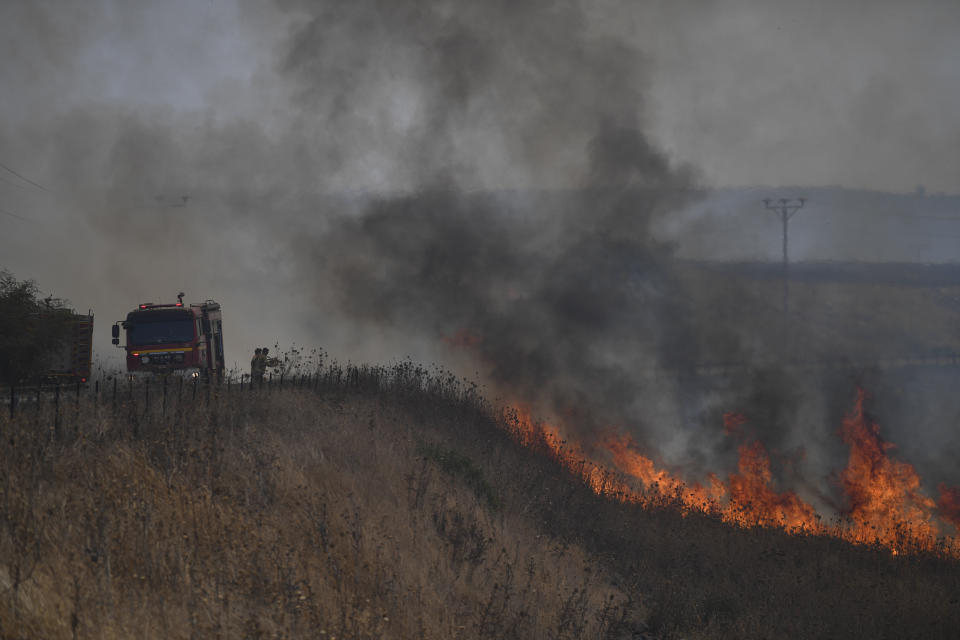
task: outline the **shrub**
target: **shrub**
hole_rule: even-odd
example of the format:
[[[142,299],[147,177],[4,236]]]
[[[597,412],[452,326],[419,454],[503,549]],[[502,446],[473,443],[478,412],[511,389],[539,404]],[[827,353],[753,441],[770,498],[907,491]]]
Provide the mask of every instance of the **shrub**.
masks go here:
[[[24,380],[34,379],[44,373],[47,358],[59,348],[70,334],[72,313],[63,300],[49,296],[44,297],[34,282],[29,280],[18,280],[8,271],[0,271],[0,384],[13,385]]]

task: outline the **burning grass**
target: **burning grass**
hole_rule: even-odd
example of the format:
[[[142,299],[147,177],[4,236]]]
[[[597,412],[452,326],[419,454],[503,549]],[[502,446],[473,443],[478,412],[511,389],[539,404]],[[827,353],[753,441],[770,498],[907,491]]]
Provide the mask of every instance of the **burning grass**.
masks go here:
[[[624,637],[698,638],[950,636],[960,624],[960,572],[955,561],[929,553],[897,557],[875,544],[854,545],[827,535],[790,536],[771,526],[730,527],[717,510],[685,508],[680,485],[640,503],[624,499],[631,482],[621,473],[592,465],[554,429],[513,410],[504,416],[458,380],[405,363],[391,368],[326,367],[319,376],[254,391],[230,386],[179,389],[168,397],[139,388],[64,402],[55,416],[53,405],[25,406],[0,420],[0,454],[4,458],[0,512],[0,637],[133,637],[551,638]],[[762,450],[751,448],[755,464],[739,469],[744,485],[766,478]]]
[[[746,419],[740,414],[726,414],[723,427],[725,435],[739,438],[737,470],[724,481],[714,473],[708,474],[706,483],[690,483],[660,467],[650,458],[642,454],[628,434],[610,432],[600,440],[599,449],[609,455],[614,468],[640,484],[626,482],[593,463],[584,463],[583,445],[567,443],[553,426],[531,424],[528,412],[520,411],[513,423],[518,431],[547,434],[544,440],[554,456],[568,469],[579,476],[600,495],[648,507],[670,501],[682,514],[699,512],[742,527],[772,527],[800,535],[828,535],[855,543],[884,546],[894,553],[931,553],[953,558],[960,558],[960,544],[956,538],[958,489],[940,484],[938,503],[922,491],[920,477],[913,466],[888,455],[896,447],[880,438],[879,427],[864,412],[865,392],[859,389],[853,411],[844,419],[838,435],[849,448],[848,465],[837,473],[837,482],[846,504],[831,524],[793,491],[775,489],[770,456],[761,441],[744,439],[742,428]]]

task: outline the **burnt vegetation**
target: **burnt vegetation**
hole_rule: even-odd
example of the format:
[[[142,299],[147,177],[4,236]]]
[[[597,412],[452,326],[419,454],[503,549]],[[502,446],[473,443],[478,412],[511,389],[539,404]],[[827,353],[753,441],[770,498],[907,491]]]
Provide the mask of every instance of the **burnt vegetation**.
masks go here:
[[[0,633],[2,638],[187,638],[695,638],[952,637],[960,624],[960,568],[954,560],[928,553],[894,556],[886,548],[851,545],[826,536],[794,536],[769,528],[735,529],[706,514],[682,515],[669,498],[646,509],[598,496],[563,463],[539,431],[521,433],[517,420],[485,400],[476,387],[446,373],[403,362],[387,367],[327,365],[273,379],[262,387],[175,379],[137,383],[107,379],[62,396],[41,395],[0,416]]]

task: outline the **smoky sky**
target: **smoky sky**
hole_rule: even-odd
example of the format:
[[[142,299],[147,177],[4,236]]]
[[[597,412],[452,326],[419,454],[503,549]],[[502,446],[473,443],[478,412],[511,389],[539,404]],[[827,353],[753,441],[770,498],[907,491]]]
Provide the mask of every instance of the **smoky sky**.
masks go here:
[[[508,401],[536,403],[555,415],[577,415],[586,429],[640,420],[640,414],[628,408],[645,393],[640,378],[669,354],[670,363],[692,363],[696,340],[686,326],[682,291],[665,264],[670,251],[651,236],[650,224],[695,197],[696,171],[671,161],[642,131],[645,81],[643,53],[621,40],[595,36],[579,2],[459,4],[356,3],[317,13],[297,29],[283,67],[300,83],[296,99],[325,119],[350,121],[359,115],[349,108],[384,90],[382,76],[402,77],[419,88],[419,123],[405,132],[370,132],[375,136],[400,136],[400,154],[410,159],[415,191],[372,201],[361,216],[336,217],[321,237],[302,240],[297,255],[309,255],[303,271],[317,275],[319,298],[357,321],[396,328],[469,350],[496,394],[515,393]],[[535,182],[564,175],[566,188],[520,194],[495,188],[473,193],[469,188],[490,181],[491,169],[464,159],[464,152],[490,135],[500,136],[502,158],[493,171],[527,172]]]
[[[243,365],[255,345],[292,342],[325,347],[336,356],[380,361],[407,356],[436,360],[480,377],[495,395],[563,417],[576,429],[626,428],[671,460],[706,466],[723,447],[699,431],[729,398],[727,390],[692,387],[682,375],[705,358],[760,361],[779,347],[775,308],[735,285],[704,291],[675,268],[675,247],[655,232],[683,219],[713,185],[843,184],[880,190],[955,189],[958,170],[957,10],[950,2],[822,4],[822,11],[783,3],[693,3],[420,1],[145,3],[5,2],[1,8],[0,159],[41,186],[0,171],[0,207],[17,215],[2,217],[2,265],[82,307],[93,307],[103,328],[139,301],[168,299],[178,291],[224,303],[228,360]],[[775,447],[795,447],[798,425],[817,424],[814,441],[830,436],[829,403],[813,381],[795,385],[760,377],[743,393]],[[721,310],[752,300],[758,314],[744,325]],[[110,351],[104,329],[97,351]]]
[[[574,49],[549,46],[572,36],[574,47],[593,41],[591,65],[607,54],[606,75],[619,99],[636,99],[648,136],[673,157],[699,167],[710,185],[841,185],[899,192],[923,183],[931,191],[956,192],[960,68],[956,40],[960,11],[952,1],[811,3],[753,2],[627,3],[617,0],[549,4],[526,1],[508,14],[478,3],[428,3],[416,10],[357,4],[240,1],[147,3],[98,0],[81,4],[49,1],[3,3],[4,56],[0,66],[4,119],[10,126],[34,123],[76,105],[119,104],[132,109],[162,105],[205,113],[219,119],[249,116],[271,131],[288,127],[303,111],[288,95],[290,73],[320,77],[328,64],[325,88],[301,84],[299,91],[315,95],[313,114],[299,124],[329,161],[319,182],[355,190],[409,185],[412,158],[395,153],[398,146],[426,125],[420,99],[440,82],[459,82],[472,99],[444,116],[478,135],[459,139],[457,162],[481,167],[478,178],[526,189],[535,178],[555,186],[567,179],[573,152],[562,143],[525,144],[537,130],[508,126],[511,119],[494,107],[509,103],[522,118],[544,102],[534,97],[566,72],[575,79],[586,60]],[[527,171],[498,169],[507,146],[530,153]],[[487,70],[513,55],[519,63],[497,71],[497,92],[477,92]],[[353,115],[319,136],[310,125],[338,110]],[[523,55],[530,43],[542,43],[541,51],[566,51],[554,59],[536,60]],[[434,35],[410,41],[405,35],[415,19]],[[605,102],[608,91],[578,96],[571,103]],[[443,71],[468,61],[470,70],[453,79]],[[497,35],[498,48],[484,47],[483,39]],[[576,112],[573,106],[557,115],[557,124]],[[41,161],[27,158],[28,167],[42,172]],[[309,52],[323,50],[326,63]],[[643,96],[629,95],[643,85]],[[357,145],[338,144],[353,137]]]

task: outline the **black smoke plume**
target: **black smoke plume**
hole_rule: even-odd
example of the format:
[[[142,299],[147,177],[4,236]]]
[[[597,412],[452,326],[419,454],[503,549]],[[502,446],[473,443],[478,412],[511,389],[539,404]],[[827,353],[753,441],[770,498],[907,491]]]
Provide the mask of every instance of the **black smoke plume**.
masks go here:
[[[566,418],[572,428],[638,427],[654,413],[648,401],[663,408],[675,402],[662,394],[675,383],[650,374],[664,368],[691,367],[697,360],[697,341],[684,288],[670,269],[671,248],[654,239],[650,224],[696,198],[695,171],[672,162],[642,131],[644,82],[642,54],[633,44],[592,34],[589,16],[578,2],[506,3],[349,3],[316,10],[295,34],[283,67],[299,81],[299,101],[335,128],[364,114],[369,95],[389,102],[381,87],[384,74],[401,79],[417,97],[417,122],[392,149],[411,165],[402,194],[374,199],[361,214],[337,217],[320,238],[300,239],[298,255],[310,256],[302,265],[321,291],[320,298],[368,326],[385,326],[468,351],[499,395]],[[524,189],[490,189],[486,181],[494,175],[524,176]]]
[[[0,24],[10,63],[0,67],[5,93],[0,109],[0,159],[40,185],[0,183],[3,206],[20,217],[4,217],[8,269],[97,312],[107,324],[141,301],[166,299],[183,289],[192,297],[216,297],[228,312],[228,360],[245,365],[254,346],[295,339],[353,359],[434,358],[480,379],[502,401],[529,403],[536,413],[589,437],[608,427],[629,429],[647,452],[683,466],[700,480],[703,471],[732,468],[733,446],[722,436],[722,411],[739,409],[771,451],[792,451],[804,443],[831,456],[812,465],[817,482],[844,460],[834,432],[859,380],[813,372],[802,377],[770,365],[782,348],[777,285],[756,296],[750,287],[689,269],[655,231],[702,194],[696,169],[677,162],[647,134],[650,59],[643,38],[625,36],[646,9],[618,3],[530,0],[525,2],[284,0],[271,5],[240,0],[236,26],[259,53],[248,83],[208,77],[205,107],[185,107],[179,73],[168,75],[163,99],[145,103],[111,98],[111,91],[151,85],[150,62],[160,56],[177,71],[208,54],[206,37],[182,41],[179,33],[202,33],[221,24],[218,15],[206,15],[192,32],[177,11],[152,3],[105,3],[89,9],[69,2],[3,3]],[[843,319],[857,300],[817,300],[821,289],[809,289],[809,306]],[[698,377],[696,367],[708,362],[747,365],[738,379]],[[954,424],[960,409],[926,403],[927,423]],[[847,354],[839,328],[830,349],[808,349],[811,358]],[[922,448],[936,451],[950,429],[937,427]],[[953,470],[949,453],[937,466]],[[111,349],[105,332],[97,350]]]

